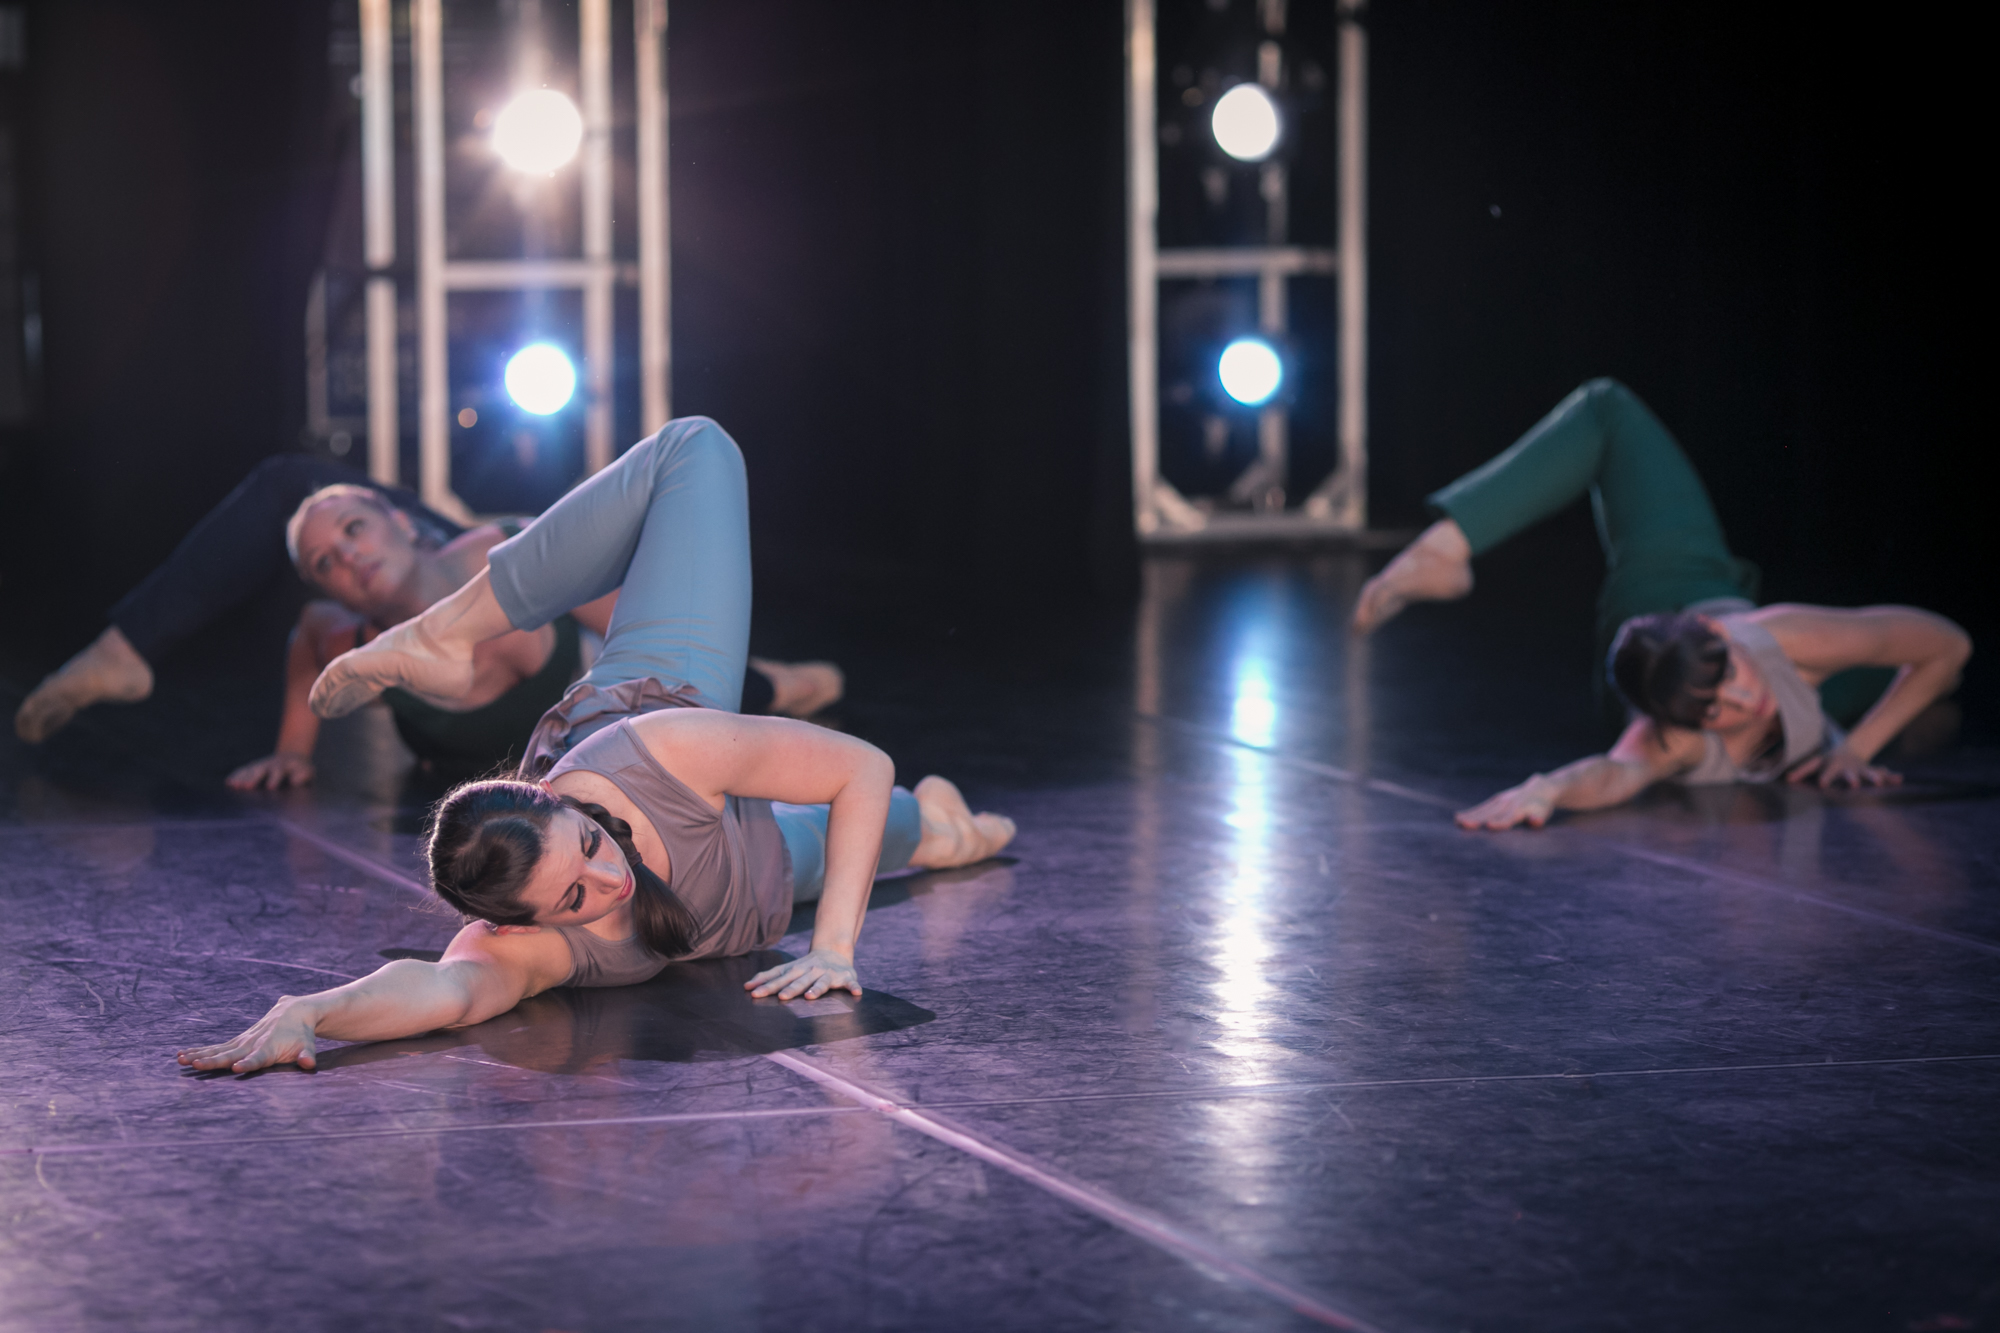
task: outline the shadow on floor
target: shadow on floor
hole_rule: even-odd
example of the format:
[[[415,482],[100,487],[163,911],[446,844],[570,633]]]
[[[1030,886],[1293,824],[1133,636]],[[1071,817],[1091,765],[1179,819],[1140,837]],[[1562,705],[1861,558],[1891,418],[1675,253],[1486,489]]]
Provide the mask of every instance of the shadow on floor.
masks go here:
[[[844,992],[814,1001],[755,1000],[742,987],[755,973],[787,960],[787,955],[766,949],[746,956],[672,964],[653,980],[639,985],[599,989],[559,988],[527,1000],[507,1013],[472,1027],[410,1039],[346,1046],[320,1056],[319,1067],[323,1073],[411,1055],[436,1053],[471,1046],[495,1061],[545,1073],[577,1075],[621,1059],[685,1064],[822,1045],[931,1023],[936,1014],[887,993],[871,989],[858,1000]],[[395,957],[432,957],[422,951],[384,950]]]

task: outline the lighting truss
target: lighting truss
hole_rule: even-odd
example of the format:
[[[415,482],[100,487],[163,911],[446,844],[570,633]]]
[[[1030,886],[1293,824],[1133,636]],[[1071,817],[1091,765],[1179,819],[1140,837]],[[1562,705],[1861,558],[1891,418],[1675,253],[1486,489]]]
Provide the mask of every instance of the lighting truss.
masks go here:
[[[579,0],[582,206],[582,254],[572,259],[451,260],[446,254],[443,12],[441,0],[408,0],[415,141],[419,490],[426,505],[466,522],[474,516],[452,488],[446,296],[451,292],[581,290],[583,303],[582,393],[584,398],[586,471],[595,473],[613,458],[614,286],[636,283],[639,293],[640,386],[644,421],[660,424],[670,417],[670,335],[669,202],[667,163],[666,0],[634,0],[637,132],[638,258],[636,264],[616,262],[612,247],[611,0]],[[370,476],[389,485],[399,481],[394,106],[392,0],[360,0],[364,244],[367,269],[366,348]]]
[[[1270,219],[1262,244],[1162,248],[1159,236],[1159,86],[1156,7],[1177,0],[1127,0],[1129,381],[1135,529],[1142,543],[1169,543],[1327,536],[1363,537],[1367,528],[1366,301],[1366,34],[1357,19],[1362,0],[1319,0],[1335,5],[1335,150],[1330,168],[1336,188],[1334,245],[1330,248],[1292,243],[1286,233],[1287,171],[1300,162],[1265,161],[1259,181]],[[1304,275],[1329,275],[1336,289],[1335,464],[1324,480],[1296,506],[1288,505],[1284,490],[1291,453],[1291,412],[1283,400],[1274,400],[1256,411],[1256,455],[1235,478],[1221,504],[1190,499],[1162,473],[1161,284],[1170,280],[1255,279],[1257,332],[1283,347],[1292,331],[1287,280]],[[1285,28],[1285,0],[1254,0],[1266,40],[1260,49],[1258,83],[1275,91],[1281,79],[1274,37]],[[1207,0],[1207,9],[1225,10],[1228,0]]]

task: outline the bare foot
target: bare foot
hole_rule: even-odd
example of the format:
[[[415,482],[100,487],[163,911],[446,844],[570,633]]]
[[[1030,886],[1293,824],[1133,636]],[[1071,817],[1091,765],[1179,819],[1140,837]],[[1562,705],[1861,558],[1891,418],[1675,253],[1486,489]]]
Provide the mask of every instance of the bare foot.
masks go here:
[[[155,682],[150,666],[115,626],[105,630],[94,642],[41,682],[26,698],[14,717],[17,736],[30,743],[40,743],[68,724],[78,710],[100,702],[134,703],[149,698]]]
[[[1358,634],[1372,633],[1412,602],[1454,600],[1466,596],[1473,588],[1469,542],[1455,521],[1447,518],[1431,525],[1363,586],[1353,614],[1352,627]]]
[[[369,643],[336,657],[316,679],[308,701],[315,714],[327,719],[348,715],[391,687],[401,687],[434,704],[447,705],[467,695],[475,683],[474,648],[514,629],[492,592],[489,571],[482,569],[464,585],[416,617],[392,628]]]
[[[790,663],[752,657],[748,664],[770,680],[773,688],[772,713],[797,718],[805,718],[838,701],[844,695],[844,675],[836,664],[821,661]]]
[[[923,835],[910,863],[918,868],[939,869],[965,865],[994,856],[1014,838],[1017,828],[1010,818],[989,812],[973,813],[955,784],[933,774],[919,781],[913,790],[922,814]]]
[[[339,655],[319,674],[308,699],[312,710],[322,718],[339,718],[363,706],[391,687],[401,687],[427,701],[443,706],[465,695],[474,684],[475,669],[470,649],[441,641],[428,630],[427,613],[384,632],[368,644]]]

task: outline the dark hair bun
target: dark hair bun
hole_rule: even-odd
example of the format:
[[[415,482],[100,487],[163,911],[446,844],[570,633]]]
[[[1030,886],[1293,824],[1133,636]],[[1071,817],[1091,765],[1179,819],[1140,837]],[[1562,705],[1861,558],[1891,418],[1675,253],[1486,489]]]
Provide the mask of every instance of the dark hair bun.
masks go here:
[[[1646,614],[1627,620],[1618,631],[1606,663],[1612,683],[1631,706],[1660,724],[1698,729],[1728,670],[1728,641],[1700,616],[1684,612]]]

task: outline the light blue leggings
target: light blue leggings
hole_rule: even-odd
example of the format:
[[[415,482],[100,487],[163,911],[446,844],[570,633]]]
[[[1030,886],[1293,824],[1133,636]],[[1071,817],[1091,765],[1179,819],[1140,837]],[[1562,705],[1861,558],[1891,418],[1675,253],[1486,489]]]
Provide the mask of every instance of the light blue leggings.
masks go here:
[[[514,537],[494,547],[488,557],[492,590],[511,624],[523,630],[537,629],[574,607],[620,589],[602,651],[583,680],[601,689],[644,676],[694,688],[704,706],[737,712],[748,649],[752,593],[745,469],[738,445],[713,421],[704,417],[678,418],[573,489]],[[772,804],[794,864],[795,902],[816,899],[822,888],[827,807]],[[922,832],[916,801],[899,787],[892,798],[878,874],[905,868]]]

